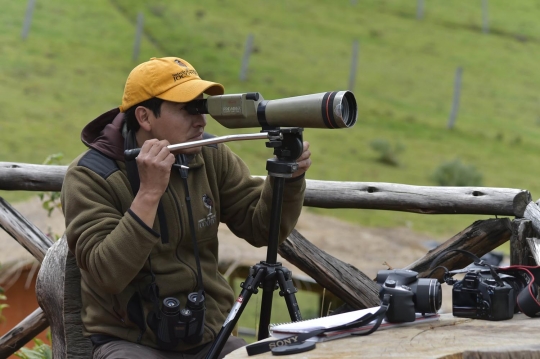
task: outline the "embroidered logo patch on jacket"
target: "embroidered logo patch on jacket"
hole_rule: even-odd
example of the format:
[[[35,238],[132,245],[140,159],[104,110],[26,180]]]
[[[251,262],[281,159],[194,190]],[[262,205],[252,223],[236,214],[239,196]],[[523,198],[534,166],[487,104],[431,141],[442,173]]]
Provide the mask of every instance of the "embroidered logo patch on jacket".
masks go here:
[[[209,209],[209,211],[207,215],[202,219],[198,220],[198,225],[199,229],[212,226],[216,223],[216,214],[212,212],[213,207],[214,205],[213,200],[206,194],[202,196],[203,205],[207,208]]]

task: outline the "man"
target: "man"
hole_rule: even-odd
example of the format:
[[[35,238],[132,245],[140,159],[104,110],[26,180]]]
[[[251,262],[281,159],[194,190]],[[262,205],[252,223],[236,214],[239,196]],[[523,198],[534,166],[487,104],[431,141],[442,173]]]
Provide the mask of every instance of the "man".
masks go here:
[[[226,223],[233,232],[255,246],[267,245],[273,179],[252,178],[245,164],[224,144],[192,148],[171,154],[167,145],[204,139],[205,116],[188,114],[185,104],[204,95],[220,95],[225,91],[221,84],[202,80],[188,62],[179,58],[151,58],[133,69],[126,82],[121,106],[98,117],[82,130],[82,141],[90,148],[69,165],[62,190],[62,203],[66,221],[66,234],[70,250],[74,253],[81,271],[82,317],[84,332],[94,343],[94,358],[204,358],[235,301],[233,291],[218,271],[218,246],[217,231],[219,222]],[[298,160],[299,168],[286,183],[280,232],[280,242],[293,230],[301,210],[305,186],[304,173],[311,165],[309,144],[305,141],[303,152]],[[168,304],[180,301],[179,309],[185,308],[189,299],[198,308],[202,305],[206,306],[205,318],[197,318],[194,335],[167,330],[165,312],[169,311]],[[231,336],[221,353],[221,357],[246,343],[242,340]],[[124,161],[124,149],[141,147],[136,161]]]

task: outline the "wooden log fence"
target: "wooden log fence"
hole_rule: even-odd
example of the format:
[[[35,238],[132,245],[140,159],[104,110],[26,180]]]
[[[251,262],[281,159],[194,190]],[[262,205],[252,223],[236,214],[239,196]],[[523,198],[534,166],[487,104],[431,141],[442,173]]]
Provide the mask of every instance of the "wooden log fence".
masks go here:
[[[420,272],[420,276],[427,276],[432,260],[447,249],[465,249],[480,257],[510,239],[511,244],[511,264],[531,264],[540,260],[540,210],[528,191],[520,189],[477,187],[440,187],[416,186],[387,183],[318,181],[308,179],[304,205],[325,208],[355,208],[402,211],[425,214],[474,214],[510,216],[516,219],[496,218],[478,221],[430,251],[423,257],[405,268]],[[306,273],[353,308],[365,308],[379,304],[377,285],[360,270],[324,252],[312,244],[295,230],[279,248],[280,255]],[[67,166],[48,166],[17,163],[0,162],[0,190],[60,191]],[[51,267],[65,268],[54,258],[48,258],[44,255],[53,244],[52,240],[29,222],[7,202],[0,197],[0,226],[41,262],[50,263]],[[67,318],[53,309],[46,316],[40,308],[0,339],[0,357],[8,357],[51,323],[61,321],[76,321],[77,318]],[[439,263],[451,270],[466,266],[471,260],[455,252],[441,257]],[[38,286],[38,296],[46,296],[49,289]],[[56,350],[53,354],[54,358],[65,356],[65,351]],[[42,298],[40,305],[50,301]],[[62,291],[61,287],[52,291]]]
[[[467,214],[513,216],[522,217],[527,206],[532,200],[529,192],[521,189],[480,187],[453,187],[419,186],[389,183],[363,182],[347,182],[312,180],[308,179],[305,196],[304,206],[323,208],[345,208],[368,209],[400,211],[424,214]],[[19,163],[0,162],[0,190],[53,191],[60,191],[67,166],[56,166],[34,165]]]

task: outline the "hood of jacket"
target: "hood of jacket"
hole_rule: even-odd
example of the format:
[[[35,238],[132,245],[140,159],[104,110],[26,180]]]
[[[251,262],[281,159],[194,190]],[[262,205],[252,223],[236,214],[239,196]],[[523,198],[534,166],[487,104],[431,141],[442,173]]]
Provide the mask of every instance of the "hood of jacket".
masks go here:
[[[82,142],[87,146],[96,150],[110,158],[120,161],[124,161],[124,138],[122,134],[122,129],[124,121],[124,113],[120,112],[119,108],[114,108],[104,113],[86,125],[83,129],[81,135]]]

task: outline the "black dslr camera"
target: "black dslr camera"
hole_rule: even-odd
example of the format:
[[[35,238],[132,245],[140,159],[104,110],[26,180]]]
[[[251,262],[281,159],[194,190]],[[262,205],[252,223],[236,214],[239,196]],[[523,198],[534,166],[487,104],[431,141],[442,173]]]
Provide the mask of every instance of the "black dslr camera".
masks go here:
[[[516,304],[516,298],[525,285],[520,276],[516,277],[508,274],[494,273],[499,278],[495,278],[489,270],[483,269],[474,269],[468,271],[462,280],[454,283],[452,293],[453,315],[457,317],[463,317],[496,321],[500,320],[511,319],[519,310]]]
[[[382,301],[385,294],[390,294],[389,308],[385,315],[388,322],[411,322],[416,320],[416,313],[428,314],[435,313],[440,309],[442,301],[442,293],[440,285],[437,279],[429,278],[418,278],[418,273],[414,271],[401,269],[396,269],[392,270],[382,270],[377,273],[376,282],[381,285],[379,295]]]
[[[177,346],[181,339],[186,343],[191,344],[199,343],[203,338],[205,314],[204,294],[201,299],[197,304],[198,292],[193,292],[188,295],[185,309],[180,309],[180,301],[172,297],[165,298],[162,303],[159,313],[151,312],[147,320],[149,327],[153,330],[156,335],[158,345],[164,349],[172,349]]]

